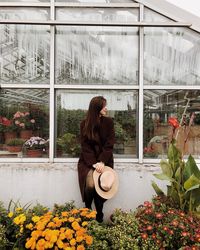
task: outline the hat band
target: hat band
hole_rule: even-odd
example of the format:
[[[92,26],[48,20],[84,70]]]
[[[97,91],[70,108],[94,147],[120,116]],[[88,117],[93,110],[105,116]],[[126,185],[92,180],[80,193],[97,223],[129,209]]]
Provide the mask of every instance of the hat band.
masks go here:
[[[102,174],[100,174],[98,180],[98,184],[100,189],[105,192],[108,192],[110,190],[106,190],[101,187],[100,178]]]

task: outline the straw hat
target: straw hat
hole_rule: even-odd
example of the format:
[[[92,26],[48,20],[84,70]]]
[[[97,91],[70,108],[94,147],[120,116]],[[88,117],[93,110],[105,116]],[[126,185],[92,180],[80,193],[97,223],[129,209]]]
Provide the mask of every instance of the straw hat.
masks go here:
[[[105,166],[103,172],[104,173],[100,173],[95,170],[93,173],[93,177],[96,191],[101,197],[105,199],[109,199],[113,197],[117,192],[119,184],[118,176],[116,172],[111,168],[107,166]]]

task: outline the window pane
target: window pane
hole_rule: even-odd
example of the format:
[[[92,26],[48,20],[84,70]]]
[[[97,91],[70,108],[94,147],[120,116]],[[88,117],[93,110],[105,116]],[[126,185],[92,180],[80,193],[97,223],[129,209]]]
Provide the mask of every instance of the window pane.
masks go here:
[[[58,27],[56,33],[56,84],[113,84],[117,85],[124,84],[138,84],[138,79],[137,75],[138,69],[138,28],[114,27]]]
[[[121,22],[133,22],[138,20],[138,9],[125,8],[119,9],[121,8],[83,8],[79,9],[73,8],[58,8],[56,12],[56,19],[60,20],[71,21],[83,21],[104,22],[108,22],[112,23]]]
[[[31,83],[38,84],[45,84],[49,83],[50,42],[50,36],[49,27],[43,26],[19,25],[0,25],[0,34],[1,32],[0,41],[0,83],[25,84]]]
[[[57,147],[55,155],[58,157],[78,157],[80,152],[80,140],[79,136],[80,134],[79,127],[80,123],[84,118],[89,105],[90,100],[95,96],[102,95],[107,99],[107,105],[109,112],[109,116],[114,118],[116,143],[114,150],[115,157],[136,157],[137,153],[136,144],[137,146],[136,135],[136,120],[138,107],[137,106],[137,101],[138,95],[137,91],[120,91],[115,90],[109,91],[102,90],[104,91],[72,90],[58,90],[57,93],[57,142],[56,147]]]
[[[166,17],[151,10],[147,8],[144,8],[144,21],[151,22],[165,22],[174,21]]]
[[[6,2],[4,1],[9,2],[20,2],[18,3],[22,2],[25,2],[25,0],[0,0],[0,2]],[[28,1],[33,3],[38,2],[50,2],[50,0],[30,0],[32,1]]]
[[[48,20],[50,15],[49,14],[49,9],[45,8],[32,8],[12,7],[1,7],[0,10],[0,19],[4,20],[7,19],[16,20],[20,20],[24,21],[27,20]]]
[[[157,85],[200,85],[200,36],[196,33],[188,29],[180,28],[153,28],[145,28],[145,35],[144,40],[145,44],[144,59],[144,83],[148,85],[156,84]]]
[[[181,125],[180,129],[176,129],[174,136],[177,140],[177,145],[180,150],[186,155],[191,154],[198,158],[200,154],[200,113],[199,109],[200,97],[200,90],[146,90],[144,92],[144,157],[160,158],[166,156],[168,146],[173,134],[172,127],[168,125],[168,121],[169,117],[176,117]],[[183,142],[187,139],[186,143]]]
[[[30,137],[40,137],[46,140],[49,138],[49,90],[33,89],[1,89],[0,92],[0,157],[44,157],[48,157],[48,141],[44,144],[34,145],[30,148],[39,149],[34,156],[30,155],[30,151],[28,145],[24,144],[30,139]],[[35,144],[38,139],[36,138],[34,140]],[[39,140],[41,144],[44,140]],[[36,154],[39,153],[39,156]]]

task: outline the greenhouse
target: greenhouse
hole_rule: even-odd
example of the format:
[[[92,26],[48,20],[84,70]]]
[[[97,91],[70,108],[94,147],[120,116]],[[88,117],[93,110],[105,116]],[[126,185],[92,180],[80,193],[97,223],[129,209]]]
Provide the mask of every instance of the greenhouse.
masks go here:
[[[114,148],[115,169],[118,171],[120,179],[120,192],[110,203],[107,209],[111,211],[115,207],[120,206],[124,208],[136,207],[139,203],[152,196],[153,191],[150,187],[153,173],[159,171],[160,159],[166,159],[168,146],[172,138],[172,128],[168,123],[169,117],[178,119],[180,127],[175,136],[178,148],[184,152],[185,157],[191,154],[199,164],[200,150],[200,19],[193,15],[165,1],[143,0],[78,1],[54,0],[6,1],[0,0],[0,177],[0,198],[7,204],[11,198],[27,202],[42,202],[49,205],[55,202],[74,200],[81,204],[81,198],[79,193],[76,167],[80,149],[80,140],[79,123],[84,118],[91,97],[102,94],[107,100],[109,115],[114,121],[116,141]],[[42,143],[35,152],[31,152],[28,142],[34,137]],[[135,196],[134,200],[128,200],[130,195]]]

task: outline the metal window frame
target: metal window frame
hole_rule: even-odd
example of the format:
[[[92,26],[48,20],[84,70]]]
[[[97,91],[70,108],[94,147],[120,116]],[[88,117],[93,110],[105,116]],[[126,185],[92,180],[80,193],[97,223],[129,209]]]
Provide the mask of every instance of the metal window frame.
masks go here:
[[[45,158],[1,158],[0,162],[29,162],[33,163],[60,162],[77,162],[77,158],[58,158],[54,157],[54,152],[55,110],[55,94],[57,89],[91,89],[100,90],[104,89],[111,90],[138,90],[139,93],[138,98],[138,111],[139,115],[138,119],[139,123],[138,150],[138,158],[119,158],[115,159],[115,162],[137,163],[141,164],[146,163],[159,163],[160,159],[143,159],[143,93],[145,89],[151,90],[152,89],[192,89],[200,89],[200,86],[172,86],[150,85],[144,85],[143,79],[144,43],[144,27],[185,27],[190,28],[192,24],[172,21],[164,22],[143,22],[144,12],[144,5],[137,3],[111,3],[107,4],[99,3],[61,3],[50,0],[50,2],[43,3],[15,2],[0,3],[0,7],[10,7],[43,8],[50,7],[50,20],[46,21],[24,20],[26,21],[12,20],[0,20],[0,24],[33,25],[50,25],[50,84],[16,84],[1,84],[1,88],[11,88],[15,89],[18,88],[31,89],[35,88],[40,89],[49,89],[50,98],[49,105],[49,136],[50,140],[49,149],[49,157]],[[138,27],[139,37],[138,58],[139,62],[138,67],[139,72],[138,79],[139,85],[98,85],[94,84],[86,85],[70,85],[54,84],[55,74],[55,31],[56,25],[73,26],[82,26],[127,27]],[[125,22],[112,23],[102,22],[104,23],[94,22],[79,22],[59,21],[55,20],[56,8],[62,8],[60,7],[67,8],[130,8],[138,8],[139,12],[139,22],[123,23]],[[200,162],[197,158],[197,163]]]

